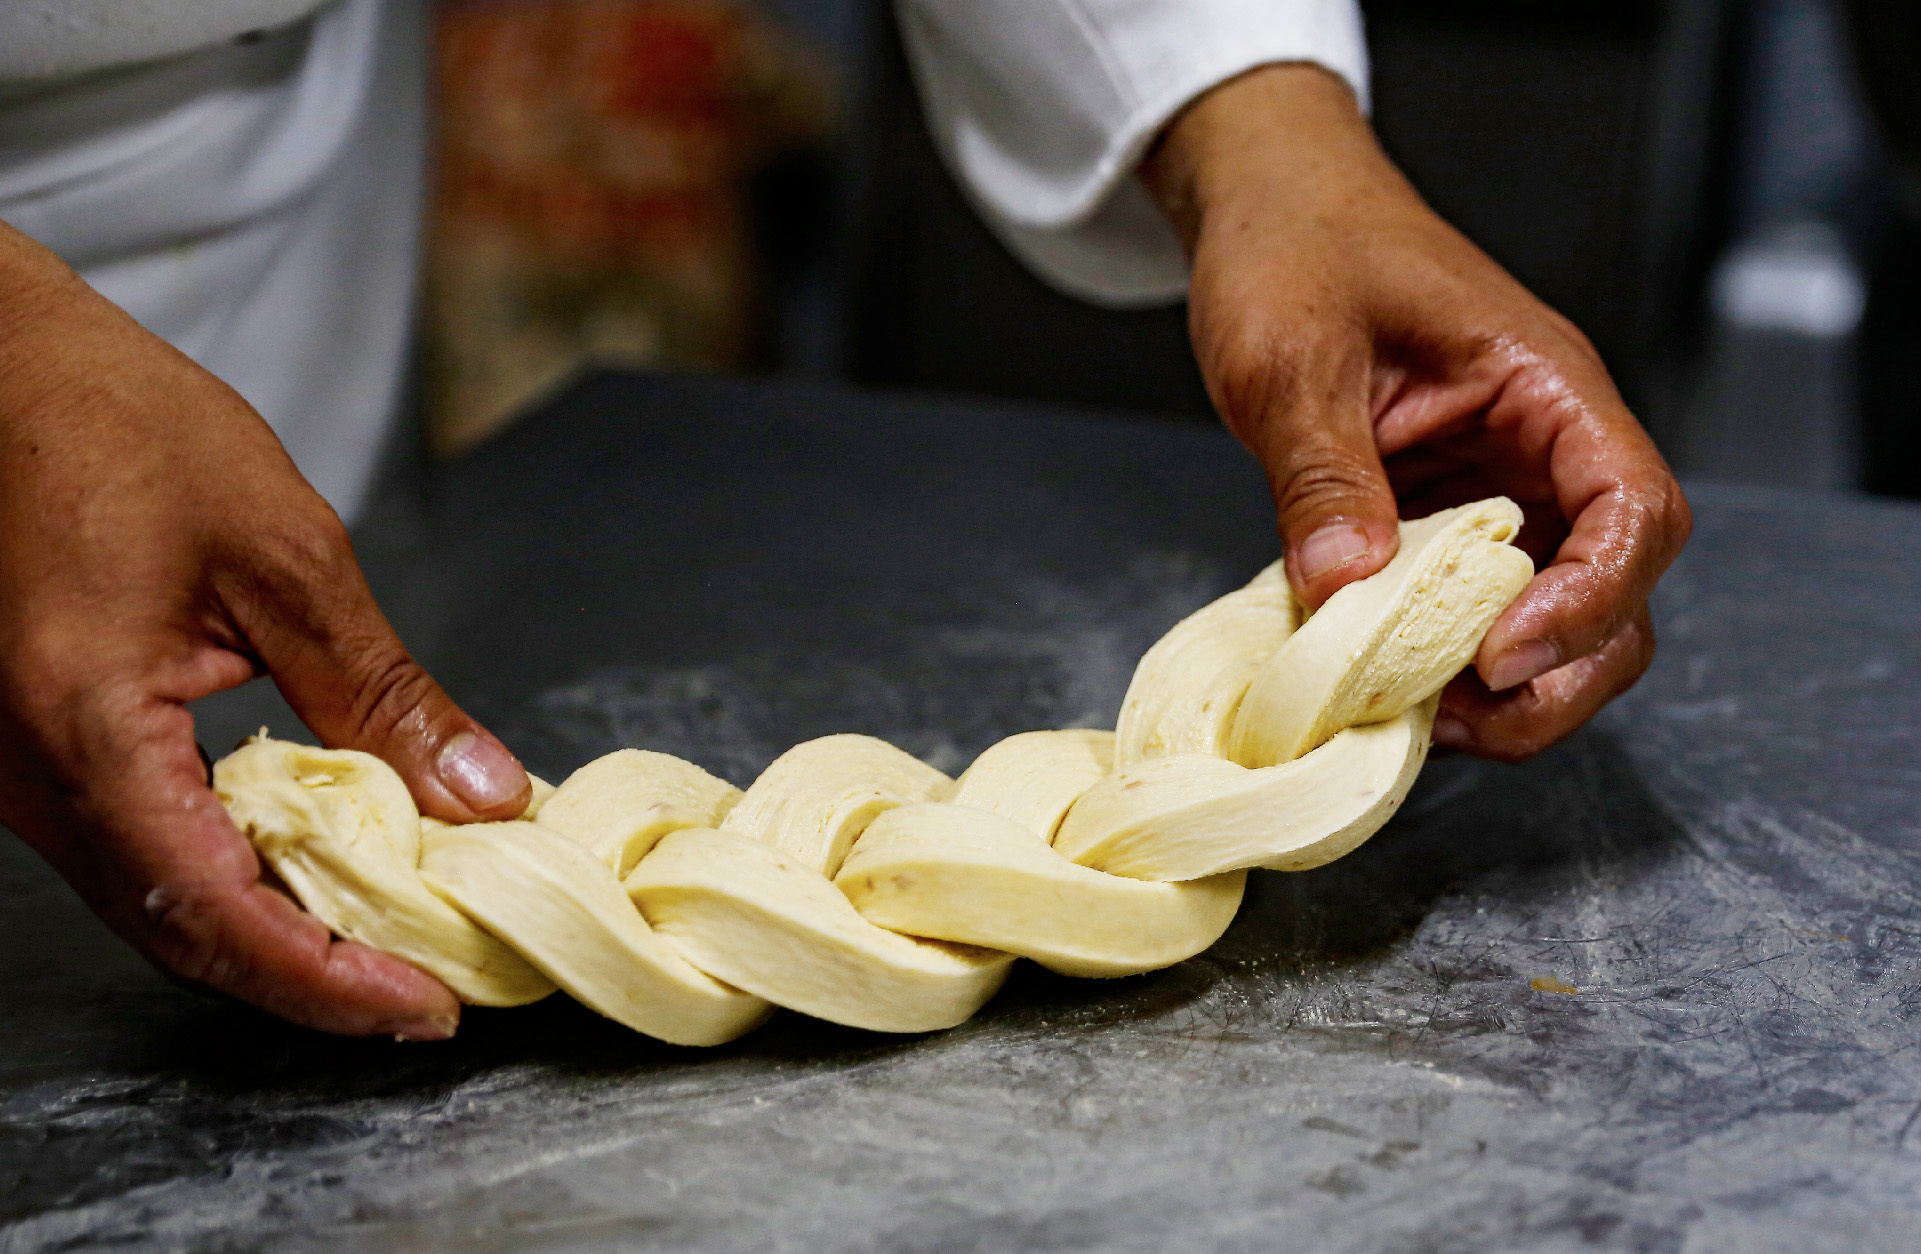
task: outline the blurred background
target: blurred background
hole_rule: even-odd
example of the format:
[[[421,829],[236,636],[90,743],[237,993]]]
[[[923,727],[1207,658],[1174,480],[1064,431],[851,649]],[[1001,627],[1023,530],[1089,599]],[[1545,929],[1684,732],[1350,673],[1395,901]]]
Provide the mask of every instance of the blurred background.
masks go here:
[[[1213,420],[1185,340],[1184,310],[1106,311],[1058,295],[1027,274],[973,217],[928,141],[884,0],[442,0],[439,11],[441,137],[430,278],[427,386],[429,443],[445,454],[480,441],[584,369],[603,366],[756,372],[1151,411],[1182,421]],[[1364,3],[1373,62],[1374,120],[1385,145],[1436,209],[1591,336],[1662,449],[1682,471],[1723,480],[1921,496],[1921,163],[1921,17],[1909,0],[1374,0]]]

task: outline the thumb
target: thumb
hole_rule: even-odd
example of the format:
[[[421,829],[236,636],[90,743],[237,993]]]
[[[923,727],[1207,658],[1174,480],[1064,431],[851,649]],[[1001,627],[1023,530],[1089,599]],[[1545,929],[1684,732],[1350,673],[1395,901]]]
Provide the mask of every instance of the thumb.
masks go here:
[[[374,600],[342,528],[319,559],[271,580],[261,593],[266,601],[239,618],[253,647],[292,708],[328,747],[363,750],[388,762],[405,781],[422,813],[454,822],[511,819],[523,812],[532,792],[525,770],[509,750],[456,704],[406,650]]]
[[[1398,550],[1397,505],[1374,441],[1368,406],[1365,368],[1331,370],[1319,378],[1297,378],[1289,388],[1260,390],[1274,398],[1251,423],[1234,423],[1263,463],[1276,504],[1289,581],[1296,595],[1310,609],[1316,609],[1344,585],[1379,571]]]

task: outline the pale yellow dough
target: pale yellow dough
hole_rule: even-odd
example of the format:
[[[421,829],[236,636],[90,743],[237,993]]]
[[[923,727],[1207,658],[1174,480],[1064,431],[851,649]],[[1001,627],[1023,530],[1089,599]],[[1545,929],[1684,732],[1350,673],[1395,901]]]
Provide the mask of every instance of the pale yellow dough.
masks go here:
[[[464,1000],[479,1005],[510,1006],[538,1000],[553,991],[553,984],[516,952],[435,895],[419,876],[421,833],[418,813],[403,781],[384,761],[359,751],[320,749],[257,737],[215,765],[213,787],[235,822],[301,902],[339,935],[404,958],[439,978]]]
[[[876,816],[894,806],[943,798],[952,789],[953,780],[883,740],[860,735],[836,735],[805,742],[789,750],[763,771],[720,826],[760,840],[787,853],[818,874],[834,875],[855,839]]]
[[[530,821],[442,826],[425,837],[421,873],[424,882],[518,950],[556,984],[588,1006],[636,1030],[675,1044],[712,1045],[730,1040],[758,1025],[770,1011],[770,1005],[697,969],[635,911],[610,869],[579,845]]]
[[[1231,922],[1242,896],[1245,873],[1238,870],[1189,883],[1152,883],[1103,873],[1072,862],[1048,844],[1062,819],[1111,769],[1115,735],[1092,730],[1034,731],[1009,737],[984,752],[958,781],[952,803],[905,806],[883,815],[866,830],[834,881],[865,918],[892,930],[983,946],[1027,957],[1063,974],[1092,977],[1135,974],[1180,962],[1211,945]]]
[[[772,1002],[834,1022],[881,1031],[916,1032],[952,1027],[970,1017],[1003,983],[1014,955],[897,934],[867,921],[829,880],[782,850],[738,832],[695,829],[673,834],[627,878],[625,887],[646,918],[698,966]]]
[[[1259,573],[1248,585],[1213,602],[1178,623],[1142,657],[1126,695],[1116,730],[1115,764],[1125,767],[1155,757],[1201,754],[1216,757],[1229,757],[1230,736],[1241,700],[1260,668],[1300,627],[1301,609],[1290,591],[1280,561]]]
[[[1510,545],[1523,524],[1520,508],[1503,496],[1444,511],[1402,526],[1398,553],[1380,573],[1340,589],[1260,666],[1236,711],[1228,757],[1250,768],[1289,762],[1322,745],[1346,727],[1392,720],[1436,693],[1471,660],[1488,628],[1533,577],[1531,559]]]
[[[624,875],[667,834],[687,828],[713,826],[741,799],[741,790],[682,759],[653,751],[622,749],[601,757],[574,772],[558,789],[551,790],[536,813],[525,816],[573,840],[609,866],[618,875]]]
[[[1062,974],[1089,977],[1130,975],[1175,964],[1207,948],[1224,932],[1240,905],[1246,872],[1238,870],[1185,883],[1158,883],[1106,874],[1068,861],[1030,831],[1005,818],[959,805],[932,803],[896,809],[881,817],[864,836],[834,882],[864,918],[884,928],[983,946],[1032,959]]]
[[[1000,986],[1014,955],[904,936],[866,921],[827,878],[861,834],[885,811],[951,792],[952,780],[885,742],[865,736],[835,735],[797,745],[764,771],[716,831],[684,831],[668,838],[628,876],[625,887],[642,913],[705,970],[780,1005],[845,1025],[885,1031],[915,1032],[951,1027],[972,1015]]]
[[[1021,733],[1005,738],[982,753],[957,781],[950,800],[956,805],[984,811],[1010,820],[1039,836],[1043,842],[1051,842],[1059,825],[1080,796],[1114,769],[1116,733],[1098,730],[1072,729]]]
[[[1179,623],[1141,659],[1115,729],[1020,732],[987,749],[957,781],[874,737],[838,734],[794,746],[743,791],[677,757],[627,748],[583,766],[555,789],[540,780],[520,821],[454,826],[420,817],[399,775],[373,757],[258,738],[215,766],[215,788],[236,821],[297,897],[336,932],[417,963],[471,1003],[516,1005],[559,987],[613,1019],[669,1042],[714,1045],[752,1029],[778,1006],[873,1031],[922,1032],[959,1024],[995,993],[1017,956],[1074,976],[1125,976],[1177,963],[1209,947],[1234,919],[1249,868],[1303,870],[1345,855],[1379,829],[1402,803],[1425,758],[1440,688],[1469,661],[1488,627],[1532,577],[1531,562],[1512,547],[1521,512],[1498,497],[1402,525],[1400,551],[1387,568],[1304,616],[1278,564]]]
[[[1303,758],[1259,770],[1202,754],[1161,758],[1130,766],[1102,780],[1079,799],[1055,839],[1058,853],[1114,875],[1159,880],[1188,880],[1239,867],[1305,871],[1349,853],[1387,822],[1411,787],[1426,756],[1434,713],[1434,698],[1388,722],[1349,728]]]

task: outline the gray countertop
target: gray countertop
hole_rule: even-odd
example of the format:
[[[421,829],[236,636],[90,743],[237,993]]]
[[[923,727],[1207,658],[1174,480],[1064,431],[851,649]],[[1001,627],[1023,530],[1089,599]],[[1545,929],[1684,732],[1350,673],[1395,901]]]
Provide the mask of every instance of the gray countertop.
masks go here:
[[[658,1045],[558,997],[521,1011],[470,1012],[458,1039],[442,1046],[331,1040],[174,989],[125,951],[17,841],[0,849],[0,1250],[772,1250],[1859,1251],[1921,1247],[1921,511],[1845,499],[1696,487],[1697,538],[1659,594],[1660,660],[1642,685],[1569,743],[1518,769],[1457,759],[1433,763],[1397,821],[1350,858],[1308,874],[1255,873],[1241,917],[1214,950],[1165,973],[1111,982],[1059,979],[1026,964],[978,1018],[948,1033],[892,1039],[783,1015],[732,1047],[701,1052]],[[794,740],[846,729],[882,735],[952,771],[1004,733],[1112,719],[1136,656],[1170,623],[1272,559],[1272,516],[1256,469],[1219,431],[1144,422],[719,382],[600,378],[460,465],[392,484],[357,534],[372,580],[403,635],[450,689],[545,774],[629,743],[677,752],[742,782]],[[270,689],[257,685],[204,704],[203,739],[218,752],[261,720],[297,732]]]

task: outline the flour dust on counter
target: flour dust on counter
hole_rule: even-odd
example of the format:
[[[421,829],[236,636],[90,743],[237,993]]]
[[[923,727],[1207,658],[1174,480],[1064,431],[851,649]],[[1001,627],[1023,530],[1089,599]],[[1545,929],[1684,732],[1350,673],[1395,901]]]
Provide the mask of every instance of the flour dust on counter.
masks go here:
[[[0,1251],[663,1251],[1272,1250],[1278,1240],[1332,1254],[1741,1250],[1771,1254],[1916,1248],[1921,1109],[1921,701],[1921,509],[1838,497],[1695,484],[1695,536],[1653,604],[1661,648],[1645,681],[1568,742],[1521,766],[1433,761],[1392,823],[1346,859],[1303,873],[1251,872],[1242,913],[1212,949],[1174,968],[1122,980],[1078,981],[1028,966],[972,1020],[938,1036],[880,1037],[788,1014],[733,1044],[696,1052],[650,1041],[565,1000],[467,1015],[457,1039],[434,1047],[323,1038],[171,987],[115,940],[19,842],[0,842],[0,954],[0,1034]],[[1190,607],[1243,583],[1273,556],[1273,507],[1257,469],[1225,434],[1137,419],[693,379],[596,380],[426,484],[391,486],[355,540],[400,635],[465,706],[552,774],[618,746],[609,713],[572,695],[590,683],[645,736],[651,707],[675,750],[750,778],[798,735],[853,728],[931,753],[946,727],[965,761],[998,737],[989,704],[1058,728],[1078,715],[1080,681],[1111,719],[1126,683],[1106,662],[1023,689],[1024,655],[948,662],[947,643],[1032,635],[1078,604],[1066,641],[1119,631],[1118,673]],[[217,754],[262,723],[293,728],[260,684],[198,713]],[[655,690],[647,676],[695,674],[738,703],[764,689],[771,707],[708,733],[679,679]],[[1166,599],[1123,573],[1140,552],[1195,554]],[[870,670],[895,691],[870,725],[835,678]],[[775,650],[785,641],[813,681],[783,690]]]

